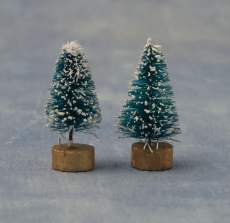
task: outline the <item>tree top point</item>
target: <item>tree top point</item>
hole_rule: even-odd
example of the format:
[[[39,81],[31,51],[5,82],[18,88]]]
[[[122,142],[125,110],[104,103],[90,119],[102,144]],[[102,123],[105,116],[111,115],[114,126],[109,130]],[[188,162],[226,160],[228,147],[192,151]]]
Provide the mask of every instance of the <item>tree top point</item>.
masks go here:
[[[78,46],[79,44],[76,39],[75,41],[71,41],[69,44],[74,46]],[[68,42],[67,41],[67,43],[68,43]]]
[[[152,40],[153,39],[149,38],[148,37],[146,46],[148,46],[152,45]]]
[[[83,50],[80,44],[75,40],[75,41],[68,42],[65,44],[63,44],[62,49],[71,54],[76,55],[76,54],[78,51],[82,52]]]

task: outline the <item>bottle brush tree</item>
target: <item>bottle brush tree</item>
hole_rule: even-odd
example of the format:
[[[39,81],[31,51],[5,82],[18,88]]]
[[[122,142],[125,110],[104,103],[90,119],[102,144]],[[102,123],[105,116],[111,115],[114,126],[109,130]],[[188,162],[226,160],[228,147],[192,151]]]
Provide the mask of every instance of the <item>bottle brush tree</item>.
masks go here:
[[[174,97],[172,87],[169,82],[169,76],[167,71],[167,67],[163,53],[161,51],[161,46],[157,45],[152,45],[152,40],[149,38],[140,59],[139,65],[134,74],[135,79],[130,82],[128,93],[131,99],[125,101],[121,113],[118,117],[117,131],[122,134],[121,138],[135,138],[144,139],[145,141],[144,149],[148,146],[152,153],[151,145],[151,141],[156,141],[158,150],[158,141],[175,140],[171,137],[181,132],[179,127],[178,116],[175,103],[173,99]]]
[[[94,132],[94,128],[97,128],[101,120],[101,113],[97,96],[95,91],[95,87],[84,51],[81,45],[79,45],[77,41],[73,41],[62,46],[61,53],[56,63],[56,66],[50,90],[50,96],[45,102],[45,111],[47,118],[47,126],[50,130],[57,131],[61,134],[68,132],[69,134],[69,139],[68,146],[73,145],[73,132],[82,132],[94,134],[96,136]]]

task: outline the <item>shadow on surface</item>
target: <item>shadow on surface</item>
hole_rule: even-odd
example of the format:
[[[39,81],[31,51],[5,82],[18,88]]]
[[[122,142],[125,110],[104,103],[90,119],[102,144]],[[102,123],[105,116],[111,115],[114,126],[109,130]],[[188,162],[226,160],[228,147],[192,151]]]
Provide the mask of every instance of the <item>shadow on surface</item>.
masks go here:
[[[198,168],[198,169],[203,168],[201,167],[207,164],[205,164],[200,162],[200,161],[189,159],[182,158],[180,159],[176,158],[178,159],[174,159],[173,164],[173,169],[171,170],[178,171],[186,171],[191,170],[191,171]]]
[[[127,170],[132,168],[129,162],[122,160],[124,161],[108,161],[98,160],[95,165],[95,170],[98,171],[96,170],[103,171],[101,170],[106,171],[106,170],[110,171],[118,171],[118,170],[120,171]]]

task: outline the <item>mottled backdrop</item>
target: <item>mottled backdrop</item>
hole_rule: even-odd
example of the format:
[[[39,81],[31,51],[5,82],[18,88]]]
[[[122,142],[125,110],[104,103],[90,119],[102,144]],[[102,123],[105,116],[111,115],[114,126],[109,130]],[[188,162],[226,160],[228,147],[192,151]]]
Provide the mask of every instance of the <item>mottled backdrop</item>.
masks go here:
[[[117,223],[145,223],[156,222],[195,223],[230,222],[230,132],[229,128],[230,110],[229,98],[230,90],[229,64],[230,44],[230,0],[173,0],[126,0],[100,0],[96,1],[52,0],[48,1],[42,0],[0,0],[0,223],[50,222]],[[174,169],[163,172],[143,172],[130,168],[130,146],[136,139],[118,139],[119,135],[115,133],[114,125],[127,93],[128,82],[132,79],[145,43],[148,37],[152,38],[154,44],[161,44],[168,64],[169,72],[174,89],[179,114],[182,133],[178,138],[182,143],[174,143]],[[74,141],[92,144],[96,147],[96,167],[94,171],[85,173],[61,173],[51,169],[51,146],[57,143],[58,133],[50,132],[44,127],[45,123],[43,105],[48,93],[56,61],[60,52],[62,44],[77,39],[86,52],[102,110],[103,120],[98,134],[100,139],[95,139],[92,135],[74,134]]]

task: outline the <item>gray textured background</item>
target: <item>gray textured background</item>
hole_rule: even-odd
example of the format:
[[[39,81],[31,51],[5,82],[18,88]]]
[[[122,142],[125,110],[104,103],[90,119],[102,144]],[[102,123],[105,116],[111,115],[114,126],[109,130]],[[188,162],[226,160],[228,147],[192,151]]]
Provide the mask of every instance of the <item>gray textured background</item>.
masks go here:
[[[0,188],[0,223],[50,222],[117,223],[144,223],[157,222],[193,223],[230,222],[230,155],[229,106],[230,82],[229,74],[230,34],[230,0],[189,0],[159,1],[150,0],[114,1],[102,0],[94,1],[52,0],[48,1],[22,0],[0,0]],[[161,44],[168,64],[171,81],[173,85],[183,134],[177,137],[182,142],[174,144],[174,169],[163,172],[143,172],[130,168],[130,146],[136,139],[119,139],[113,126],[127,94],[128,83],[132,78],[148,36],[152,38],[154,44]],[[102,111],[103,119],[99,133],[100,141],[90,135],[78,134],[74,135],[74,141],[93,144],[96,149],[96,167],[94,171],[85,173],[62,173],[51,169],[51,146],[57,143],[57,132],[49,132],[44,126],[43,104],[47,96],[54,69],[62,44],[77,39],[86,51],[94,79]]]

